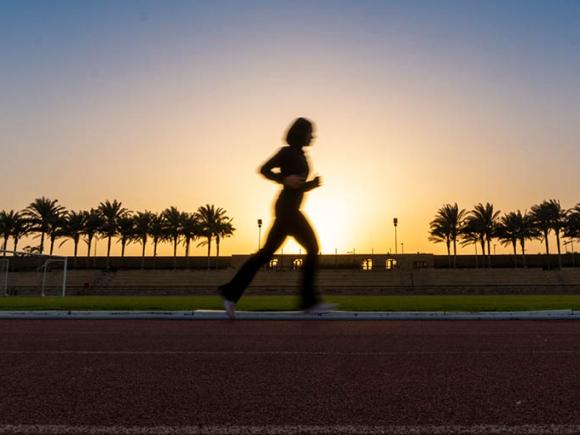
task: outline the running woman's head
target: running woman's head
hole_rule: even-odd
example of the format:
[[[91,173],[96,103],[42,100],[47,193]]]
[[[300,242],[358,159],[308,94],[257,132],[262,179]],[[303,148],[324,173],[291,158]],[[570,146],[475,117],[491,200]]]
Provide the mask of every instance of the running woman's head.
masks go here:
[[[309,146],[311,142],[314,137],[313,135],[314,127],[312,122],[304,118],[301,117],[296,119],[289,129],[286,136],[286,141],[290,146],[299,147]]]

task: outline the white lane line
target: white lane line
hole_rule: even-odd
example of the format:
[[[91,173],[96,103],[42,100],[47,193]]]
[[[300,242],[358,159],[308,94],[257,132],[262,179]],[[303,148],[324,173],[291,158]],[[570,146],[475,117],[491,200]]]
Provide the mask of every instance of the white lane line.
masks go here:
[[[186,434],[222,435],[255,434],[268,434],[281,435],[301,433],[306,434],[351,434],[355,433],[376,434],[397,434],[406,435],[429,434],[580,434],[580,425],[470,425],[408,425],[375,426],[369,425],[296,425],[232,426],[218,425],[176,426],[99,426],[41,425],[28,425],[0,425],[0,434],[112,434],[116,435],[135,434],[158,434],[163,435]]]
[[[557,310],[469,312],[454,311],[410,311],[406,312],[398,311],[375,312],[371,311],[356,312],[352,311],[341,311],[317,315],[308,315],[298,311],[237,311],[237,317],[241,320],[286,320],[299,321],[326,320],[344,321],[361,320],[503,320],[580,320],[580,312],[567,309]],[[129,311],[125,310],[113,311],[84,311],[52,310],[50,311],[0,311],[0,319],[74,319],[78,320],[121,319],[131,319],[206,320],[225,320],[228,318],[222,310],[170,311]]]
[[[580,349],[576,350],[519,350],[515,349],[510,351],[392,351],[370,352],[347,352],[303,351],[88,351],[66,350],[27,351],[13,350],[4,350],[0,351],[0,355],[17,355],[21,354],[26,355],[211,355],[268,355],[279,356],[295,355],[318,356],[386,356],[409,355],[463,355],[467,354],[486,355],[559,355],[573,355],[580,354]]]

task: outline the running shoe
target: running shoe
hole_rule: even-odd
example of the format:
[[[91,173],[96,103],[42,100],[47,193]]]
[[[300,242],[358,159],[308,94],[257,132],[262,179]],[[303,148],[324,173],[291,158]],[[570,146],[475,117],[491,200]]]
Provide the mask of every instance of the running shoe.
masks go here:
[[[222,286],[218,287],[218,293],[219,295],[222,299],[225,311],[227,315],[230,320],[235,320],[236,316],[235,302],[228,300],[225,296],[222,287],[224,287],[225,286]]]
[[[235,303],[226,299],[223,299],[224,307],[225,311],[227,315],[230,320],[235,320],[236,318],[236,310]]]
[[[336,311],[337,306],[334,304],[322,303],[322,302],[314,305],[308,308],[304,309],[304,313],[307,314],[325,314],[334,311]]]

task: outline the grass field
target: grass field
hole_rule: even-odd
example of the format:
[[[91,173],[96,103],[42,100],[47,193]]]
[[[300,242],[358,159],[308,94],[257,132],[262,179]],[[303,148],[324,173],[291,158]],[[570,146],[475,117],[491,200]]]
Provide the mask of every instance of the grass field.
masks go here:
[[[338,304],[340,310],[347,311],[511,311],[565,309],[580,310],[580,295],[503,295],[499,296],[325,296],[325,301]],[[0,297],[0,311],[34,310],[155,310],[174,311],[204,309],[223,309],[220,299],[214,296],[71,296],[66,298],[58,297]],[[238,310],[259,311],[295,310],[298,306],[298,299],[293,296],[246,296],[239,301]]]

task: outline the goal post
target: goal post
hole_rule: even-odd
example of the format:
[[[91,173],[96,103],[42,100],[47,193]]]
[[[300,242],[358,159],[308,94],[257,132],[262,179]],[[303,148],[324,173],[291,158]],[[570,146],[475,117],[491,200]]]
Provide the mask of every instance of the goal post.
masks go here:
[[[41,266],[43,270],[41,292],[41,296],[45,296],[46,282],[46,278],[48,267],[52,264],[63,263],[63,272],[62,285],[61,296],[66,296],[66,280],[67,268],[68,264],[67,257],[63,257],[55,258],[52,257],[45,260],[43,265]]]
[[[0,250],[0,290],[3,295],[8,296],[11,294],[28,294],[46,296],[49,290],[51,294],[59,296],[66,296],[66,292],[68,268],[68,257],[66,256],[44,254],[16,251]]]

